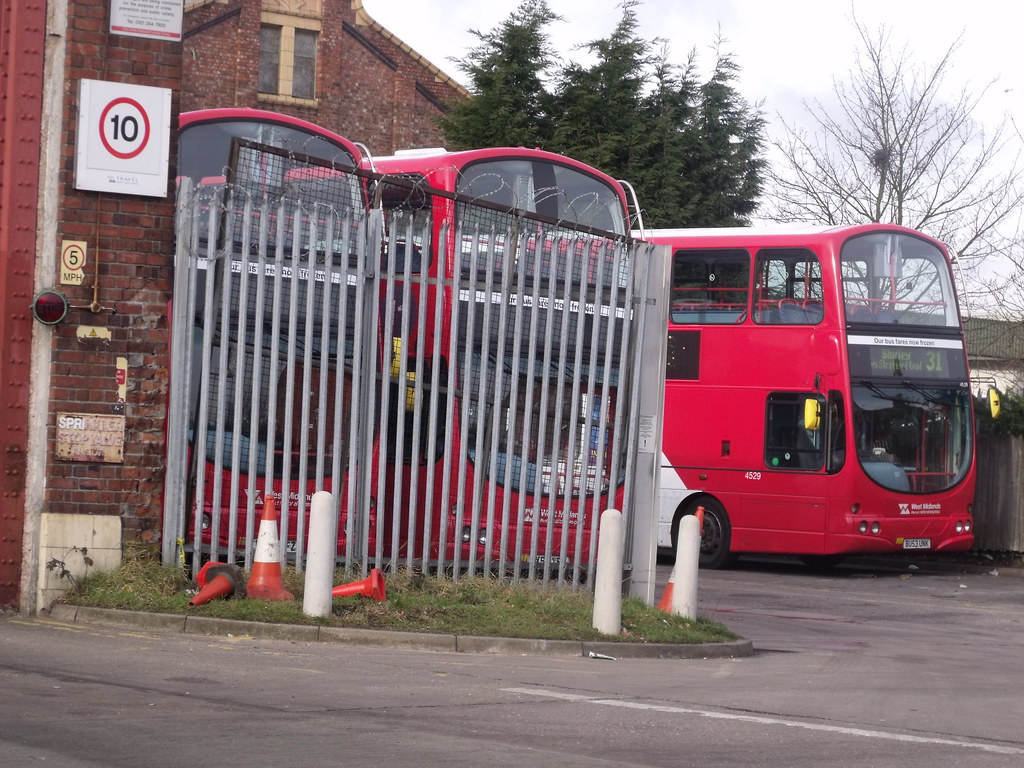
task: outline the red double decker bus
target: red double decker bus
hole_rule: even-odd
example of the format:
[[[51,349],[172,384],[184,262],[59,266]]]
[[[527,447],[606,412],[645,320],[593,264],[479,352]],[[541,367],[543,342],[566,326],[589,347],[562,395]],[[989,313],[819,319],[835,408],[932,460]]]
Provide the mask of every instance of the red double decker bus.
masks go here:
[[[390,514],[393,552],[407,541],[407,556],[421,555],[456,569],[509,569],[534,577],[538,569],[578,578],[595,558],[598,514],[620,497],[627,458],[623,417],[628,376],[622,369],[623,329],[628,324],[629,240],[627,201],[621,185],[603,173],[564,156],[529,148],[495,148],[466,151],[415,150],[373,160],[372,169],[382,177],[376,190],[386,219],[385,248],[397,277],[387,303],[392,316],[382,318],[383,336],[392,346],[391,374],[407,389],[391,401],[407,414],[382,441],[381,457],[393,474],[381,477],[377,498],[403,498],[421,512],[418,530],[405,529],[399,510]],[[442,420],[448,426],[427,443],[427,420]]]
[[[372,515],[372,503],[350,499],[348,479],[356,464],[368,475],[376,458],[372,451],[357,453],[350,438],[359,405],[353,405],[354,349],[354,288],[348,276],[356,266],[360,230],[365,230],[369,202],[360,149],[355,143],[305,120],[260,110],[231,108],[184,113],[179,117],[178,150],[179,198],[187,185],[189,200],[179,202],[175,298],[172,310],[172,369],[168,430],[168,489],[165,495],[165,541],[183,538],[200,559],[251,557],[255,522],[269,493],[276,497],[284,549],[302,554],[309,501],[316,490],[334,490],[341,518],[338,550],[344,552],[348,508],[357,507]]]
[[[680,518],[705,508],[700,561],[704,567],[725,567],[743,553],[796,554],[810,564],[830,565],[853,553],[925,552],[969,549],[973,543],[974,433],[967,355],[947,248],[922,233],[894,225],[874,224],[801,231],[741,229],[656,231],[647,239],[672,246],[673,257],[658,546],[673,547]]]

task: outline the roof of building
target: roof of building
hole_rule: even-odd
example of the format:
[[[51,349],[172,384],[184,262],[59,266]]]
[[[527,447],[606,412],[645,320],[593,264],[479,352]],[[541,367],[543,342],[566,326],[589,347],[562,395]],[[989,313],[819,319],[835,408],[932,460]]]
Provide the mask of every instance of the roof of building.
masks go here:
[[[974,360],[1003,361],[1014,364],[1020,364],[1024,359],[1024,322],[1002,320],[987,318],[966,318],[964,322],[968,357]]]
[[[371,17],[364,7],[361,0],[352,0],[352,8],[356,15],[357,23],[365,24],[407,53],[438,80],[465,96],[469,96],[469,91],[453,77],[441,70],[437,65],[430,61]]]

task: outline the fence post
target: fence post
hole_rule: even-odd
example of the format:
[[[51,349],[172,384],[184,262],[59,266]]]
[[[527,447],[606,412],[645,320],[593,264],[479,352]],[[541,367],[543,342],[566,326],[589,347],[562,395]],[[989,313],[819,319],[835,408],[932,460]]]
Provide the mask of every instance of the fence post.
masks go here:
[[[668,301],[670,278],[671,252],[669,246],[634,243],[635,262],[643,266],[638,276],[644,282],[636,288],[639,302],[637,340],[632,359],[636,369],[638,392],[634,431],[635,473],[632,483],[625,486],[632,495],[626,500],[627,538],[629,548],[628,592],[650,605],[655,603],[658,516],[660,507],[660,476],[667,345]]]

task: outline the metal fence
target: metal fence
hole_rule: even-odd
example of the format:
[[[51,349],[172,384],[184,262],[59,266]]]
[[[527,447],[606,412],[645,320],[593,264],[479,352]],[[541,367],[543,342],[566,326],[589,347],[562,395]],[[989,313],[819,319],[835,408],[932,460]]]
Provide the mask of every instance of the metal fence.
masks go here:
[[[475,572],[584,585],[596,559],[599,514],[608,506],[622,510],[627,530],[626,569],[637,551],[652,559],[662,388],[667,258],[659,248],[602,232],[458,199],[456,221],[435,222],[421,202],[438,191],[411,187],[403,194],[376,195],[377,206],[364,205],[359,186],[379,178],[308,173],[304,184],[269,195],[225,183],[180,185],[178,206],[163,554],[166,561],[191,551],[194,567],[209,558],[251,564],[259,517],[270,493],[276,501],[283,556],[304,567],[310,498],[318,489],[331,491],[338,508],[338,563],[351,570],[405,567],[454,576]]]

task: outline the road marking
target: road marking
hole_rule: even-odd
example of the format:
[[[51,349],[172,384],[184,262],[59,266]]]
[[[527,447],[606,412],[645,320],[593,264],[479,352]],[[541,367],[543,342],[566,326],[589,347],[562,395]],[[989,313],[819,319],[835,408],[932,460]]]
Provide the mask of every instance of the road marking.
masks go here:
[[[898,733],[869,729],[821,724],[773,717],[739,714],[683,707],[661,705],[564,693],[536,688],[503,688],[503,692],[513,693],[631,709],[653,711],[676,714],[690,714],[709,718],[754,723],[764,725],[777,725],[853,736],[909,743],[960,747],[998,754],[1011,755],[1024,755],[1024,748]]]

